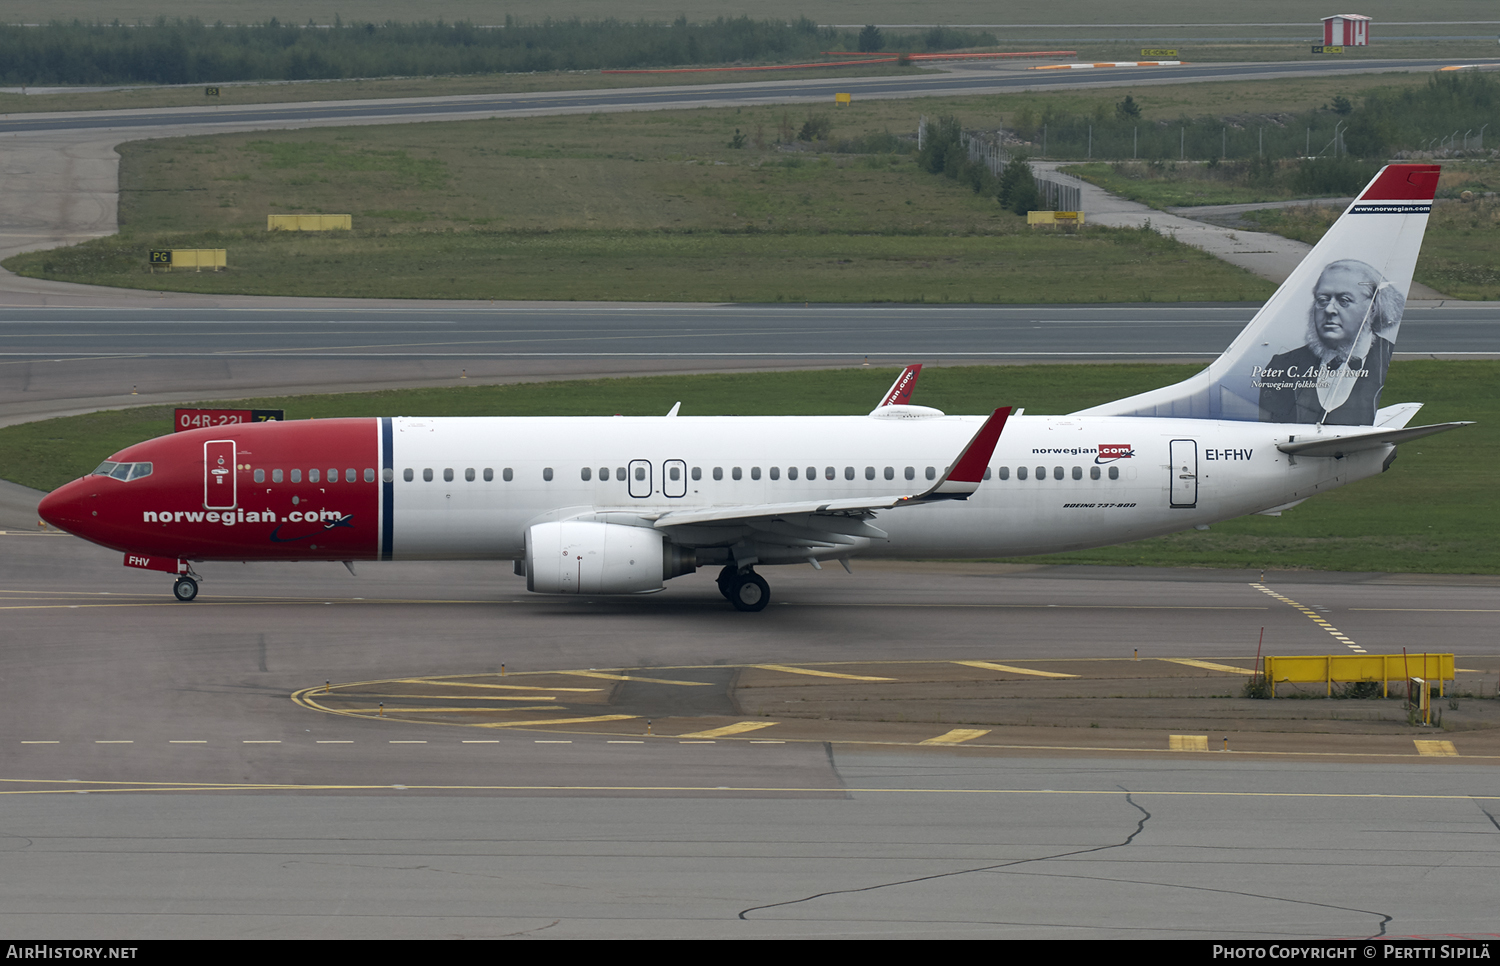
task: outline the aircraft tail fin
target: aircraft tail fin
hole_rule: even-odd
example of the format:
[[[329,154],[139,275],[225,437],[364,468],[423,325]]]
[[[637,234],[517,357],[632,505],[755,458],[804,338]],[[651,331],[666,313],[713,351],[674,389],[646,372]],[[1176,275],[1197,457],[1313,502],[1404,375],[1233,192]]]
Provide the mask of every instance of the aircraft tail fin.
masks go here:
[[[1081,411],[1091,415],[1158,416],[1332,425],[1373,425],[1441,169],[1431,164],[1395,164],[1384,166],[1228,348],[1209,368],[1184,382]]]

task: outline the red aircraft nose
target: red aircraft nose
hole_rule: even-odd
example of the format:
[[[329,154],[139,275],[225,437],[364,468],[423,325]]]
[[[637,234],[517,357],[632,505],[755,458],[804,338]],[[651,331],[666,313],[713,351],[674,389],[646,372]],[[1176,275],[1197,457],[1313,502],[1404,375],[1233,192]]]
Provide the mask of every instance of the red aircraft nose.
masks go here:
[[[67,484],[51,492],[41,500],[38,508],[41,518],[51,525],[75,534],[84,535],[94,511],[87,504],[93,503],[97,487],[97,480],[87,477]]]

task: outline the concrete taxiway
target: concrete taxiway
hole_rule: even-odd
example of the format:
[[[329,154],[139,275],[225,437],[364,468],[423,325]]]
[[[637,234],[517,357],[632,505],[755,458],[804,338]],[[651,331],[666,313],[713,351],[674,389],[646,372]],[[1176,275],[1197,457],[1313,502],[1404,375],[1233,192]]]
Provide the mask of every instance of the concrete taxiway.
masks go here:
[[[0,925],[31,936],[919,936],[1274,937],[1470,934],[1493,930],[1488,884],[1500,864],[1500,793],[1494,763],[1463,731],[1432,736],[1451,740],[1457,753],[1321,754],[1315,738],[1284,737],[1296,753],[1170,752],[1170,725],[1141,735],[1154,751],[921,746],[920,741],[798,740],[792,717],[726,714],[724,688],[670,682],[713,681],[716,667],[809,668],[843,674],[832,662],[975,662],[1025,668],[1027,659],[1191,657],[1210,663],[1250,660],[1260,627],[1279,653],[1326,653],[1335,642],[1302,611],[1254,587],[1260,574],[973,565],[856,565],[856,574],[786,567],[768,572],[777,603],[759,615],[733,613],[700,574],[647,598],[556,600],[528,596],[503,564],[211,565],[198,603],[171,601],[164,577],[123,570],[115,555],[62,535],[3,534],[0,590]],[[1264,582],[1371,651],[1442,644],[1493,659],[1500,581],[1387,576],[1269,573]],[[580,717],[610,710],[559,686],[665,703],[651,735],[547,724],[477,728],[327,713],[291,695],[329,683],[569,669],[568,684],[541,679],[553,701],[524,703],[526,719]],[[708,736],[674,727],[671,714],[762,726]],[[935,738],[967,726],[941,716],[907,732]]]

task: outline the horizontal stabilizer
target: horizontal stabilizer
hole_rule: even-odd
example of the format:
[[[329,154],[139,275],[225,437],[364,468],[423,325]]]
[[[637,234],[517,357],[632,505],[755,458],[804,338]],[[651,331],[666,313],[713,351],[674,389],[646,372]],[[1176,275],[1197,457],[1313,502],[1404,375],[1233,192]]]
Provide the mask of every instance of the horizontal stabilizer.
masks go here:
[[[1326,457],[1339,457],[1389,444],[1395,444],[1436,434],[1474,423],[1466,421],[1460,421],[1398,429],[1378,429],[1372,432],[1356,433],[1334,437],[1321,437],[1305,440],[1297,440],[1277,445],[1279,450],[1293,456]]]

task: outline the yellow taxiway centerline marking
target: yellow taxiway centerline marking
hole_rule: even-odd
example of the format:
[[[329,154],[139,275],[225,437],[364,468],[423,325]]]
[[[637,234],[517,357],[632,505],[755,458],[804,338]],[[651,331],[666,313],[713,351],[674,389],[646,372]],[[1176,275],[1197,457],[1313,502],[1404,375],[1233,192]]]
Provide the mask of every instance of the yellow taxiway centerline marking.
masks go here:
[[[898,679],[892,678],[849,674],[817,670],[784,665],[770,664],[759,664],[750,666],[759,669],[811,676],[871,682],[892,682]]]
[[[409,707],[397,705],[383,709],[387,716],[410,713],[487,713],[491,714],[512,713],[523,711],[557,711],[556,706],[545,706],[517,708],[433,707]],[[341,709],[350,713],[376,715],[382,710],[378,707]]]
[[[1022,668],[1009,665],[980,661],[963,660],[950,662],[954,664],[989,670],[1050,678],[1078,678],[1078,675]]]
[[[442,678],[407,678],[405,679],[393,679],[391,683],[421,684],[490,689],[534,691],[591,692],[600,692],[602,688],[546,687],[513,685],[455,681]]]
[[[923,745],[954,745],[981,737],[990,733],[991,729],[954,729],[944,734],[918,742]]]
[[[476,723],[473,727],[494,728],[524,727],[604,722],[628,720],[638,717],[634,715],[617,714],[586,717],[530,720],[526,721]]]
[[[1245,675],[1255,675],[1256,671],[1228,665],[1194,659],[1182,658],[1159,658],[1161,661],[1210,670]]]
[[[325,697],[329,698],[336,697],[372,699],[384,698],[389,699],[399,698],[406,699],[428,699],[443,698],[449,700],[480,701],[511,701],[518,702],[555,701],[559,699],[555,696],[538,694],[526,695],[505,695],[501,696],[485,695],[441,694],[417,694],[365,692],[331,691]],[[581,690],[600,690],[598,689],[577,689]]]
[[[559,674],[611,680],[687,686],[714,686],[708,682],[687,681],[646,677],[591,671],[571,670],[573,671],[565,671],[547,672]]]
[[[1425,756],[1438,756],[1442,757],[1459,756],[1452,741],[1442,740],[1420,740],[1414,739],[1414,743],[1419,754]]]
[[[772,726],[778,723],[769,721],[746,721],[698,732],[682,734],[675,737],[682,739],[708,739],[735,735],[758,730]]]

